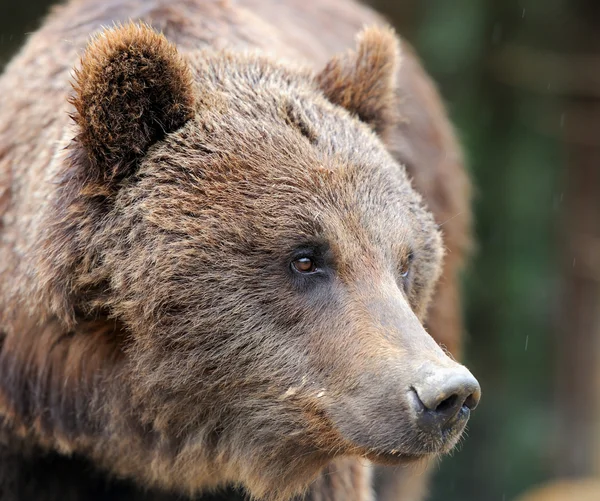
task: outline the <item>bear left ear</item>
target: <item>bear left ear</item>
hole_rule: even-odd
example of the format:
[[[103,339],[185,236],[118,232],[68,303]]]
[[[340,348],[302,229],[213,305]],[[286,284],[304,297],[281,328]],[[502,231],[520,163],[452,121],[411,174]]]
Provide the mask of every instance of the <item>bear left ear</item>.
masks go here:
[[[372,126],[380,134],[394,118],[396,95],[396,77],[400,64],[399,40],[392,28],[378,27],[365,28],[358,36],[356,51],[334,57],[316,77],[318,84],[330,101],[345,108],[358,116],[360,120]]]
[[[75,71],[74,96],[71,101],[77,110],[73,117],[79,128],[77,140],[89,158],[86,175],[105,181],[122,178],[130,172],[137,161],[153,143],[184,125],[194,114],[195,95],[191,70],[173,45],[147,25],[131,23],[127,25],[104,31],[91,42],[81,60],[81,68]]]

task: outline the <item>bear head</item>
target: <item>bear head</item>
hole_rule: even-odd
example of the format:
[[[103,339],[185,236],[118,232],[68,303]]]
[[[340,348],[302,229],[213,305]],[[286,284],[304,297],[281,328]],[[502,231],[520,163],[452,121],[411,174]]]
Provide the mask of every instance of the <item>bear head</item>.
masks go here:
[[[92,321],[104,323],[100,333],[112,356],[93,365],[106,376],[94,379],[94,401],[102,401],[102,430],[85,452],[117,473],[141,476],[163,486],[193,492],[210,478],[242,485],[255,496],[282,499],[304,488],[325,464],[340,456],[358,456],[386,464],[410,463],[449,451],[457,442],[480,392],[476,380],[429,337],[421,324],[441,269],[443,246],[438,227],[401,165],[388,153],[383,140],[398,111],[396,79],[400,64],[399,40],[389,28],[367,28],[359,35],[356,50],[334,58],[320,72],[253,53],[201,50],[183,54],[149,26],[132,24],[105,31],[91,42],[75,75],[73,102],[76,128],[57,187],[46,206],[46,230],[39,248],[39,301],[78,337],[78,326]]]

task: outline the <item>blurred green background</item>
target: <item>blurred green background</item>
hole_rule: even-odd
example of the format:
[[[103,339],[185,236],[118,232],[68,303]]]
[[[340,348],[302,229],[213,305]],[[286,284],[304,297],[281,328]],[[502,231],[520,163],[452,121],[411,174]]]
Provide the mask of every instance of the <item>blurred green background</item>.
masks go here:
[[[600,475],[600,134],[600,3],[596,0],[371,0],[420,54],[425,66],[437,82],[461,138],[476,187],[475,211],[478,251],[465,279],[467,329],[466,361],[483,386],[484,398],[469,427],[468,437],[453,458],[444,459],[436,474],[431,497],[432,501],[510,501],[531,486],[553,478]],[[50,0],[17,1],[0,0],[0,68],[37,25]]]

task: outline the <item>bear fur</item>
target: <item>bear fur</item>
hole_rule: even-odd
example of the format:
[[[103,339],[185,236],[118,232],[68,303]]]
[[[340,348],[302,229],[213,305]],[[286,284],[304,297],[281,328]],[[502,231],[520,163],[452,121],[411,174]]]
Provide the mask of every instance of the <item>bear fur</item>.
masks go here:
[[[423,321],[436,341],[458,357],[461,335],[458,274],[470,247],[470,188],[457,144],[436,91],[410,50],[374,12],[349,0],[140,1],[73,0],[54,11],[7,68],[0,81],[0,480],[1,499],[181,499],[182,495],[204,499],[256,497],[281,501],[303,493],[311,500],[368,500],[373,497],[370,460],[384,464],[388,454],[425,460],[452,447],[413,439],[402,413],[378,405],[409,372],[391,361],[426,353],[446,357],[428,335],[409,347],[395,345],[379,328],[389,322],[387,296],[410,268],[410,281],[392,308],[402,312],[402,329],[417,333]],[[306,254],[323,269],[335,269],[336,286],[328,290],[285,267]],[[386,474],[383,489],[392,500],[420,490],[424,480]],[[362,430],[366,422],[374,423],[367,438]],[[318,280],[334,282],[325,272]]]

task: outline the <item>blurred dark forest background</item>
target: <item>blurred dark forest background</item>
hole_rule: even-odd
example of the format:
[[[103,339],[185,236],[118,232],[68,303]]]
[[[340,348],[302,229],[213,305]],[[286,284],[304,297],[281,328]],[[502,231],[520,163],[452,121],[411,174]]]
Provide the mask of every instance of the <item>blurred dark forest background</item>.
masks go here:
[[[416,48],[440,88],[463,143],[477,190],[475,203],[479,249],[465,280],[468,339],[466,345],[467,364],[481,381],[485,396],[470,425],[469,436],[453,458],[444,460],[435,476],[432,501],[512,501],[532,486],[555,478],[600,476],[600,1],[592,0],[370,0]],[[51,0],[0,1],[0,69],[23,41],[27,32],[35,29]],[[580,499],[572,492],[563,500]]]

